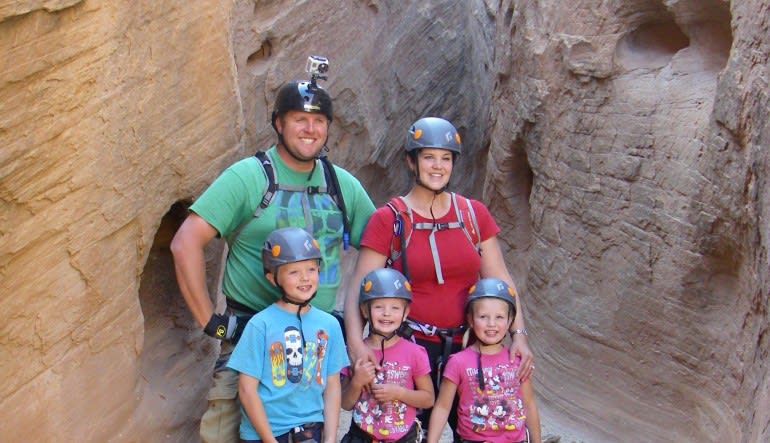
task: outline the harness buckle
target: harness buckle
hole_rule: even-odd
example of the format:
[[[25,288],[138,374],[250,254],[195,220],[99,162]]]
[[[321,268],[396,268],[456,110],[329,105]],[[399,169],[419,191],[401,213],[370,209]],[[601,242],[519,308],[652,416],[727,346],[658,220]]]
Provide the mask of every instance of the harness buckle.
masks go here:
[[[439,223],[436,223],[434,224],[435,230],[442,231],[450,228],[449,223],[450,222],[443,222]]]

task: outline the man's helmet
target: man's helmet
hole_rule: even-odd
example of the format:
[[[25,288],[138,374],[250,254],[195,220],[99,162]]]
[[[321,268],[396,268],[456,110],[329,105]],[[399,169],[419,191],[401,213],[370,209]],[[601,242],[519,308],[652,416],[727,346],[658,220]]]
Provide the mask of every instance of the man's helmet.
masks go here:
[[[380,268],[369,272],[362,280],[360,288],[359,304],[363,304],[375,299],[386,298],[400,298],[411,302],[412,298],[411,290],[411,286],[403,274],[396,270],[389,268]]]
[[[288,227],[275,230],[269,234],[264,243],[262,250],[262,255],[263,269],[265,274],[269,273],[276,274],[278,268],[282,265],[307,260],[315,259],[320,261],[321,257],[320,249],[316,240],[308,233],[304,229],[293,227]]]
[[[286,83],[280,88],[277,94],[272,114],[272,124],[274,129],[277,118],[292,110],[307,112],[316,112],[324,114],[330,123],[333,118],[333,111],[331,98],[327,92],[318,86],[306,81],[293,80]]]
[[[405,148],[407,153],[424,148],[438,148],[448,150],[458,155],[461,153],[461,138],[455,127],[449,122],[441,118],[431,117],[426,117],[418,120],[411,125],[408,131]]]
[[[515,303],[516,291],[504,281],[496,278],[484,278],[477,281],[478,282],[469,289],[469,295],[465,305],[466,312],[468,312],[469,307],[473,301],[483,298],[497,298],[509,303],[514,314],[516,307]]]

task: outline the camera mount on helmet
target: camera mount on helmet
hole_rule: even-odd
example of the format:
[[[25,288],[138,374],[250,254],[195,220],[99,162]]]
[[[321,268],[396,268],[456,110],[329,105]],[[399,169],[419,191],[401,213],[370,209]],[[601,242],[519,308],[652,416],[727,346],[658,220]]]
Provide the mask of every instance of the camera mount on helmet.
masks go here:
[[[317,80],[324,80],[328,79],[329,62],[327,58],[323,56],[311,55],[308,58],[305,70],[312,75],[310,80],[311,88],[314,89],[318,87]]]

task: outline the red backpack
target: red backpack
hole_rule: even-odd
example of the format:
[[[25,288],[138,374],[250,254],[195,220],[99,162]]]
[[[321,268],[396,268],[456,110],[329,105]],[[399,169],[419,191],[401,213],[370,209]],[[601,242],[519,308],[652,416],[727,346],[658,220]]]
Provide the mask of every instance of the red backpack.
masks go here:
[[[476,251],[480,253],[480,237],[476,217],[471,202],[467,197],[459,196],[452,191],[451,196],[452,205],[455,209],[456,221],[440,223],[426,222],[414,223],[411,210],[402,197],[397,196],[390,199],[387,205],[393,212],[396,219],[393,225],[393,235],[390,248],[390,253],[386,263],[389,268],[400,258],[402,262],[402,273],[409,279],[407,259],[405,252],[411,237],[413,229],[424,229],[432,231],[429,238],[436,276],[439,284],[443,284],[444,280],[440,264],[435,238],[435,232],[447,229],[462,228],[468,240],[474,245]]]

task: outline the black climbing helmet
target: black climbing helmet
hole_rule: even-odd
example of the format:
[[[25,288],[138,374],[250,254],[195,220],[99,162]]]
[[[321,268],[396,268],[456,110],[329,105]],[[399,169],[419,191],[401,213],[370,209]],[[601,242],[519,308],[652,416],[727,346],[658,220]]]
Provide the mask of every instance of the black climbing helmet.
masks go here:
[[[333,110],[331,98],[325,90],[307,81],[292,80],[284,84],[278,91],[272,113],[272,125],[277,132],[275,121],[281,116],[292,110],[307,112],[312,112],[323,113],[330,123],[333,118]]]
[[[461,154],[461,138],[455,127],[448,121],[444,119],[435,117],[426,117],[418,120],[409,127],[405,147],[407,153],[424,148],[436,148],[448,150],[457,155]]]
[[[278,228],[269,234],[264,243],[262,250],[262,257],[264,274],[271,273],[276,276],[277,269],[282,265],[295,262],[314,259],[321,261],[321,254],[319,246],[317,242],[308,232],[303,229],[295,227]]]
[[[369,272],[362,280],[360,287],[359,304],[363,304],[376,299],[385,298],[400,298],[412,303],[411,285],[403,274],[398,271],[391,268],[380,268]]]
[[[469,295],[465,304],[465,312],[469,312],[470,305],[474,301],[483,298],[497,298],[506,302],[510,305],[512,314],[515,316],[516,310],[515,298],[517,294],[513,288],[505,282],[496,278],[482,278],[469,289]]]

